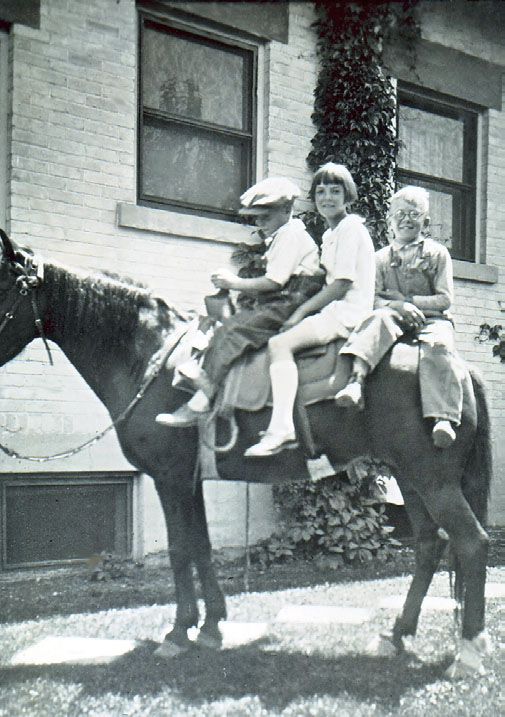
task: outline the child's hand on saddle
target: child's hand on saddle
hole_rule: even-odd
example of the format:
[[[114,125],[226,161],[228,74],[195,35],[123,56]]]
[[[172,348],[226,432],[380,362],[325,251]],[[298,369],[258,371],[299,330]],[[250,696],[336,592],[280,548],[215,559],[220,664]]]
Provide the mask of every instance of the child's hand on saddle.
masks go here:
[[[408,330],[420,328],[425,322],[425,317],[423,312],[416,306],[412,303],[407,301],[395,301],[390,303],[390,307],[397,311],[401,317],[401,324],[403,328]]]
[[[230,270],[225,268],[216,270],[216,272],[211,275],[211,280],[215,287],[219,289],[239,289],[240,278]]]

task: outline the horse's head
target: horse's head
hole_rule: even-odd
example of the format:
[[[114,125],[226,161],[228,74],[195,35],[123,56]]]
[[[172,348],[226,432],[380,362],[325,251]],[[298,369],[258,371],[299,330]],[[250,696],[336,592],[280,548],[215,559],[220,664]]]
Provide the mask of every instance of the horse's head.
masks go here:
[[[31,252],[20,248],[0,228],[0,365],[4,364],[14,357],[34,338],[38,335],[34,314],[31,293],[36,290],[38,282]]]

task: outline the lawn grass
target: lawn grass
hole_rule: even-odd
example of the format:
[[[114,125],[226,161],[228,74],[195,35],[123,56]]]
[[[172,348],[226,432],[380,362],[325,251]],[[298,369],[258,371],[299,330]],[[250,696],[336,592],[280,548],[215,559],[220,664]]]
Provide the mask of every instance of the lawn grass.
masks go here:
[[[455,634],[453,612],[423,611],[417,638],[412,642],[416,654],[406,658],[388,658],[368,656],[365,649],[370,639],[391,626],[396,611],[377,607],[383,596],[404,594],[410,578],[402,577],[237,594],[227,597],[229,621],[268,623],[267,634],[254,642],[217,652],[195,650],[173,661],[161,661],[152,654],[176,614],[174,604],[123,608],[7,623],[0,628],[0,716],[55,717],[146,715],[186,717],[199,715],[256,716],[328,716],[402,715],[409,716],[485,715],[492,717],[505,714],[505,704],[502,689],[505,673],[503,642],[503,601],[489,600],[487,608],[487,626],[497,648],[486,661],[487,675],[455,683],[445,681],[442,673],[454,654]],[[17,651],[53,635],[129,639],[139,640],[138,648],[109,664],[11,665],[10,660]],[[302,605],[356,606],[372,610],[372,620],[356,625],[316,624],[286,624],[275,621],[283,606]],[[449,596],[448,575],[436,574],[430,596]],[[505,568],[490,568],[488,580],[505,583]]]

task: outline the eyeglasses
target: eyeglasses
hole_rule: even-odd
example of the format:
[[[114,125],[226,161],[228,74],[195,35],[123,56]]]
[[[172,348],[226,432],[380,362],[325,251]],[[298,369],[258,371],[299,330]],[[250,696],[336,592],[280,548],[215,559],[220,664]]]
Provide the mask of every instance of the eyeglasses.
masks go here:
[[[417,210],[403,211],[405,210],[398,210],[393,213],[389,215],[397,221],[400,221],[408,217],[412,220],[417,220],[421,218],[425,213]]]

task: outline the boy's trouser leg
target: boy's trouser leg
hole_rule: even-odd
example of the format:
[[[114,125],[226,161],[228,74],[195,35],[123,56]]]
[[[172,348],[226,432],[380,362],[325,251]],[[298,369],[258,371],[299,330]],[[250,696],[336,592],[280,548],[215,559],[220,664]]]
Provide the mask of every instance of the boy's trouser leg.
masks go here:
[[[260,307],[256,310],[242,311],[229,319],[217,329],[206,351],[202,367],[213,383],[217,386],[221,383],[233,363],[248,350],[261,348],[267,344],[270,337],[277,333],[286,319],[293,313],[295,306],[287,302],[277,302],[273,306]]]
[[[403,334],[404,332],[397,322],[397,313],[387,307],[376,310],[361,323],[352,333],[339,353],[352,355],[362,359],[372,371],[388,351]]]
[[[461,370],[454,354],[454,332],[452,324],[446,320],[429,320],[418,333],[420,348],[419,377],[423,417],[449,420],[456,425],[460,424],[463,399],[463,392]]]

